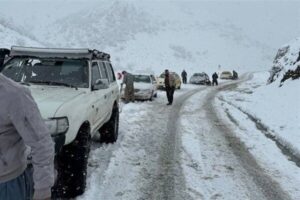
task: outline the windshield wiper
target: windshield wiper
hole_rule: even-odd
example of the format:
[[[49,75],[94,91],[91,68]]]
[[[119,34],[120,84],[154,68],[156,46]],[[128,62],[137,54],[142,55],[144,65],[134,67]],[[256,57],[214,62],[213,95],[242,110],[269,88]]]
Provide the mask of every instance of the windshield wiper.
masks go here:
[[[52,85],[59,85],[69,87],[77,89],[75,90],[79,89],[75,86],[71,84],[61,82],[49,81],[28,81],[31,83],[43,84]]]

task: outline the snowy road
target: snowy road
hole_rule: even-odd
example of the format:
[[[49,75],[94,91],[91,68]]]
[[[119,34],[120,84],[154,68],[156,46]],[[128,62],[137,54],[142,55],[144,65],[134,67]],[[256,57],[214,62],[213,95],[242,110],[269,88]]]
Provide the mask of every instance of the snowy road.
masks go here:
[[[172,106],[165,106],[166,98],[163,92],[159,92],[159,98],[152,102],[141,102],[123,105],[120,121],[120,137],[116,143],[107,145],[94,142],[89,161],[87,191],[77,200],[94,199],[124,199],[128,200],[147,199],[198,199],[290,199],[289,194],[262,169],[248,149],[233,132],[231,128],[217,113],[214,103],[215,96],[221,91],[234,89],[239,82],[227,82],[218,87],[185,86],[181,91],[176,91],[175,102]],[[248,74],[244,79],[248,79]]]

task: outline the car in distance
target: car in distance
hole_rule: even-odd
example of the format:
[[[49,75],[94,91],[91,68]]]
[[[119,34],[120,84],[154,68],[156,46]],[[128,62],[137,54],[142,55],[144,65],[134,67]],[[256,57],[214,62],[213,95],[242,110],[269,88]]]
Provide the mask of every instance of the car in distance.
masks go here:
[[[58,174],[56,182],[52,190],[52,197],[56,199],[69,199],[82,194],[85,190],[86,183],[87,161],[91,145],[90,138],[97,134],[101,133],[101,138],[108,142],[113,142],[117,140],[118,135],[119,113],[119,90],[110,60],[110,55],[96,50],[82,49],[59,49],[39,48],[11,47],[10,58],[3,66],[2,73],[6,76],[23,85],[29,89],[38,106],[56,146],[55,164]]]
[[[233,77],[232,73],[229,71],[223,71],[222,73],[221,71],[220,78],[221,79],[232,79]]]
[[[211,84],[211,80],[210,82],[209,77],[206,73],[202,72],[203,73],[195,73],[191,76],[190,81],[191,84],[209,85]]]
[[[160,89],[165,89],[165,85],[164,81],[165,77],[165,73],[163,72],[160,76],[156,78],[157,82],[157,88]],[[175,80],[175,89],[179,89],[181,88],[181,84],[182,84],[180,76],[177,73],[173,72],[169,72],[170,74],[174,76]]]
[[[152,101],[153,99],[153,97],[157,97],[157,89],[156,80],[154,76],[153,75],[141,74],[134,74],[134,95],[135,99],[140,100],[148,100]]]
[[[133,74],[134,78],[134,96],[135,100],[148,100],[152,101],[154,97],[157,97],[157,89],[156,80],[154,76],[155,75],[145,74]],[[121,96],[123,100],[125,98],[124,94],[124,90],[123,90]],[[127,87],[125,85],[125,87],[124,89]]]

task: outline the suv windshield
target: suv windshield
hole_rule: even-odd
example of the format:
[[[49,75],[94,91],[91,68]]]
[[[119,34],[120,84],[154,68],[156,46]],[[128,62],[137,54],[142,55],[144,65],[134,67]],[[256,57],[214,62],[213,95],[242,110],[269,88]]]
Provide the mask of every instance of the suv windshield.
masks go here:
[[[134,82],[138,82],[151,83],[150,76],[144,75],[134,75]]]
[[[15,58],[6,63],[3,68],[2,73],[6,76],[12,79],[17,82],[27,83],[42,84],[57,85],[73,87],[85,88],[89,88],[88,69],[88,65],[87,61],[81,60],[60,59],[34,58]]]

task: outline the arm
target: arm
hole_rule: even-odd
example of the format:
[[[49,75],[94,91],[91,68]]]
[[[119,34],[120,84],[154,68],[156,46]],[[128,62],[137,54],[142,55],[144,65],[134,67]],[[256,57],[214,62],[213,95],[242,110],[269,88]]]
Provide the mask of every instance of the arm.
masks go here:
[[[10,117],[13,124],[24,141],[27,146],[31,147],[32,162],[34,169],[33,179],[34,181],[34,199],[40,199],[49,198],[51,195],[51,188],[54,183],[54,144],[41,116],[37,106],[28,90],[21,90],[19,94],[15,98],[16,101],[10,110]]]

